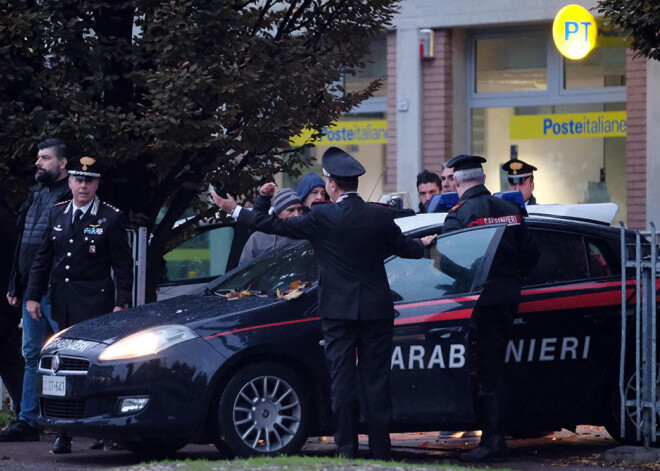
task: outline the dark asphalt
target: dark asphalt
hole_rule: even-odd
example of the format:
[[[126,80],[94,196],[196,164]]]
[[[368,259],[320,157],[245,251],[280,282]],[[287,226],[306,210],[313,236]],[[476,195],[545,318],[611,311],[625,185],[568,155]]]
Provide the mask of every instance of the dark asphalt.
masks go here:
[[[568,471],[588,469],[596,466],[601,470],[626,469],[622,467],[604,466],[599,458],[604,451],[617,447],[617,443],[601,427],[579,427],[577,434],[565,430],[543,438],[522,440],[510,440],[511,461],[497,466],[518,470],[535,470],[541,468],[561,468]],[[53,455],[50,451],[54,435],[44,435],[42,442],[24,443],[0,443],[0,469],[38,470],[94,470],[125,467],[142,463],[145,459],[126,451],[88,450],[92,440],[84,438],[74,439],[72,455]],[[460,438],[458,433],[453,437],[439,439],[436,433],[393,434],[393,459],[412,463],[417,467],[427,463],[460,465],[458,458],[460,451],[470,449],[478,443],[478,438]],[[169,459],[191,459],[218,460],[222,458],[213,445],[189,445]],[[303,450],[304,454],[315,456],[331,456],[334,448],[332,438],[310,438]],[[367,445],[366,437],[361,436],[360,444],[366,455]]]

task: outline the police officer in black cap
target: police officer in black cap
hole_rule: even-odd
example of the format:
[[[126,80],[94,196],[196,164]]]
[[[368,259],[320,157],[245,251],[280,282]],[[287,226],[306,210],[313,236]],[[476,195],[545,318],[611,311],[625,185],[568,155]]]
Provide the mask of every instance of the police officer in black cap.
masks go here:
[[[69,185],[74,199],[56,205],[50,210],[48,230],[31,268],[26,296],[26,307],[33,319],[38,320],[42,317],[39,301],[50,285],[52,317],[57,323],[60,330],[87,319],[129,307],[132,298],[133,262],[121,211],[99,200],[96,195],[101,171],[98,159],[86,154],[80,154],[68,162]],[[53,447],[53,453],[71,453],[71,438],[64,432],[59,434]],[[111,269],[115,272],[116,284],[112,279]]]
[[[448,212],[443,226],[442,233],[469,227],[493,224],[508,224],[494,257],[487,280],[472,317],[476,327],[472,337],[473,368],[476,375],[478,389],[475,399],[475,412],[483,433],[479,446],[475,449],[460,456],[461,460],[472,462],[503,461],[508,459],[508,450],[505,439],[503,402],[504,358],[510,327],[517,311],[520,297],[520,276],[534,265],[539,255],[525,228],[523,217],[528,215],[525,210],[500,198],[493,197],[484,185],[485,177],[481,164],[487,160],[481,156],[461,155],[449,161],[446,166],[453,168],[460,202]]]
[[[502,165],[502,169],[507,172],[508,176],[509,191],[520,191],[522,194],[526,205],[533,205],[537,204],[536,199],[533,194],[534,186],[534,177],[533,172],[537,170],[537,168],[521,160],[510,160]]]
[[[418,239],[408,239],[393,221],[392,214],[388,208],[377,204],[366,203],[357,193],[358,177],[366,171],[359,162],[339,148],[331,147],[322,156],[323,173],[326,178],[326,192],[335,204],[314,205],[309,213],[301,217],[280,219],[241,209],[231,197],[224,199],[213,193],[213,198],[218,206],[236,218],[239,225],[246,225],[255,230],[311,241],[315,251],[319,272],[319,314],[323,331],[326,359],[330,368],[332,404],[335,424],[335,442],[340,453],[349,458],[356,458],[358,449],[357,423],[358,379],[365,400],[364,411],[368,425],[370,450],[375,459],[390,459],[389,425],[392,415],[389,380],[394,309],[383,259],[392,254],[408,258],[422,258],[425,246],[430,245],[436,235]],[[356,354],[359,358],[356,366]]]

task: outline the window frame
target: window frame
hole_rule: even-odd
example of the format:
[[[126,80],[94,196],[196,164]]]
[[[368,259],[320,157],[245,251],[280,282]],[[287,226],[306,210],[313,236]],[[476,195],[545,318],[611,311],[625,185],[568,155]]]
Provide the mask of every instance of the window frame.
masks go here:
[[[595,103],[626,102],[626,86],[577,89],[565,89],[563,85],[564,69],[564,62],[563,57],[555,47],[552,37],[552,23],[545,23],[539,26],[518,27],[513,33],[510,28],[505,30],[500,28],[474,30],[468,33],[466,40],[467,53],[468,101],[468,131],[472,108],[484,108],[515,107]],[[476,93],[476,40],[517,37],[539,33],[545,31],[547,59],[546,69],[547,73],[547,89],[543,91],[530,91],[491,93]]]

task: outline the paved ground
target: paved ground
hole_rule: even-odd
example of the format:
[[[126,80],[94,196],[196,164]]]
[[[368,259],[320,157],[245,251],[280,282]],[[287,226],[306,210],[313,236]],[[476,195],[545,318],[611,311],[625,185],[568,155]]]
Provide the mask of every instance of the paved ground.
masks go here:
[[[602,470],[616,470],[625,468],[605,465],[598,459],[604,451],[619,446],[601,427],[580,427],[576,434],[565,430],[540,439],[517,440],[509,441],[512,453],[510,462],[500,466],[518,470],[533,470],[541,468],[561,468],[572,471],[597,467]],[[0,469],[40,470],[93,470],[124,467],[139,464],[142,460],[128,451],[93,451],[88,449],[89,439],[75,439],[73,446],[73,453],[69,455],[53,455],[50,450],[54,436],[48,435],[41,442],[13,444],[0,443]],[[443,463],[458,465],[458,455],[460,451],[472,448],[478,443],[478,438],[461,438],[460,434],[439,440],[436,433],[393,434],[393,455],[396,460],[404,460],[418,466],[427,463]],[[217,460],[222,458],[213,445],[189,445],[176,454],[175,459],[194,459]],[[322,438],[309,439],[302,452],[314,456],[327,456],[332,454],[333,448],[332,438]],[[361,437],[361,448],[367,449],[366,437]],[[649,469],[658,469],[651,465]]]

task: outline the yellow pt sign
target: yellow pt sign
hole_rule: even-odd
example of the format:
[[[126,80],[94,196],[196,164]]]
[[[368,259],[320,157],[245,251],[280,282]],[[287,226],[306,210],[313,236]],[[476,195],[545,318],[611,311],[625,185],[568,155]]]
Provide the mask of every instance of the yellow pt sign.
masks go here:
[[[579,5],[568,5],[561,9],[557,14],[553,23],[553,37],[555,44],[562,55],[570,59],[576,60],[584,58],[595,46],[597,38],[597,26],[595,18],[583,7]]]

